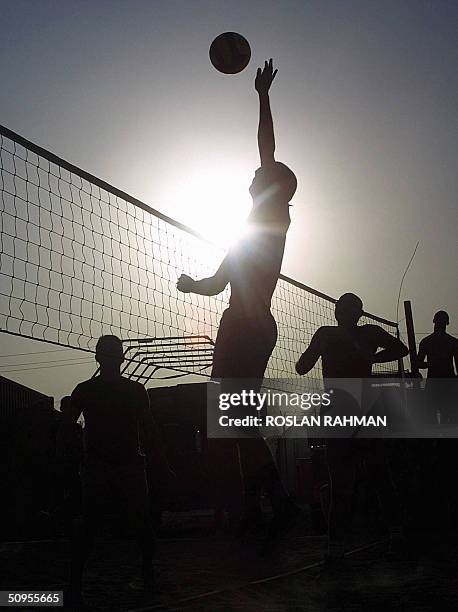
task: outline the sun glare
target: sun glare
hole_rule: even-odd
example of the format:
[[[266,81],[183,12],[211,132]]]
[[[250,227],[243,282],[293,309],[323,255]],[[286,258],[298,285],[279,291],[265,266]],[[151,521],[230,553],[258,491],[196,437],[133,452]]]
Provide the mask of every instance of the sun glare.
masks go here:
[[[203,167],[196,167],[194,171],[180,181],[173,193],[168,194],[170,209],[173,215],[211,241],[226,248],[238,240],[243,234],[245,227],[245,221],[251,207],[251,198],[248,191],[251,180],[250,174],[231,165],[216,164]]]

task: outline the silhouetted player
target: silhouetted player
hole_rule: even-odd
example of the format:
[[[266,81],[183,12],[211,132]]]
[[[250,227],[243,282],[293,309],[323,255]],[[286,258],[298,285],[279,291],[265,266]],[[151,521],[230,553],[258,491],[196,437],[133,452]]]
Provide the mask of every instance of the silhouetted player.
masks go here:
[[[351,293],[346,293],[340,297],[335,306],[335,316],[338,326],[323,326],[316,331],[307,350],[303,353],[296,365],[296,371],[302,375],[307,374],[321,357],[324,379],[350,378],[363,379],[371,376],[373,364],[391,362],[409,354],[406,346],[379,326],[372,324],[358,326],[358,322],[363,313],[363,304],[359,297]],[[358,459],[356,451],[355,441],[347,439],[328,439],[326,443],[331,489],[331,503],[328,520],[329,534],[328,559],[332,560],[343,556],[345,533],[351,517],[351,504],[355,484]],[[376,487],[380,494],[380,500],[384,506],[384,512],[393,532],[399,530],[399,519],[393,490],[385,460],[382,446],[375,440],[371,440],[371,452],[365,459]]]
[[[430,401],[432,410],[440,409],[441,423],[447,423],[456,422],[458,408],[454,390],[456,394],[456,385],[454,380],[456,376],[455,369],[458,374],[458,339],[446,332],[446,328],[449,323],[449,317],[446,311],[439,311],[433,316],[434,332],[420,341],[418,355],[418,367],[423,369],[428,368],[428,377],[426,385],[426,392]]]
[[[276,73],[270,60],[256,74],[255,87],[259,95],[260,111],[258,134],[258,143],[261,165],[257,170],[249,190],[253,200],[253,207],[248,219],[249,230],[247,237],[230,250],[214,276],[197,281],[183,274],[178,281],[177,288],[183,292],[191,292],[203,295],[216,295],[223,291],[229,282],[231,289],[230,303],[221,319],[214,350],[212,378],[222,380],[222,390],[227,379],[250,379],[250,389],[256,390],[260,388],[269,359],[277,341],[277,325],[271,313],[271,301],[279,276],[284,252],[286,236],[290,224],[289,203],[295,192],[297,183],[294,173],[286,166],[274,159],[275,144],[273,125],[268,92]],[[269,450],[263,439],[239,441],[239,447],[242,451],[243,474],[246,487],[257,477],[260,466],[264,464],[264,486],[276,491],[274,505],[281,514],[282,503],[277,502],[286,496],[283,490]]]
[[[148,394],[141,384],[120,375],[120,367],[124,359],[121,341],[115,336],[108,335],[99,338],[96,348],[96,359],[100,365],[100,374],[78,385],[71,395],[71,407],[64,414],[67,424],[75,423],[82,412],[84,416],[84,460],[82,473],[83,511],[81,524],[75,534],[72,551],[70,593],[78,600],[81,596],[82,576],[85,563],[93,543],[97,529],[105,513],[116,503],[115,509],[125,510],[135,531],[142,554],[142,574],[134,587],[152,589],[153,531],[150,523],[148,494],[142,445],[146,453],[153,458],[159,468],[166,474],[168,467],[159,446],[151,414]]]

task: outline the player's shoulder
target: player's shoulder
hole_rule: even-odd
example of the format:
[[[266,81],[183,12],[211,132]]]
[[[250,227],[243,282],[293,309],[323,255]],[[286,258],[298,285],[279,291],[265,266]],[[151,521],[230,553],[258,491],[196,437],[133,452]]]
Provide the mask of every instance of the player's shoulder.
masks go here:
[[[97,379],[99,378],[97,377],[93,377],[89,379],[81,382],[77,384],[73,391],[72,395],[76,395],[83,394],[93,389],[98,383]]]
[[[317,329],[314,335],[317,336],[326,337],[326,336],[335,334],[339,331],[337,326],[325,325],[326,326],[322,326]]]
[[[315,335],[314,333],[313,339],[317,342],[325,343],[339,336],[341,330],[336,326],[322,326],[316,330]]]
[[[75,394],[90,392],[102,386],[107,387],[111,387],[119,390],[120,387],[128,389],[128,390],[145,392],[144,386],[140,383],[126,377],[122,376],[113,383],[108,383],[100,377],[100,374],[78,384],[75,388],[73,392]]]
[[[373,323],[363,323],[365,324],[358,325],[358,329],[363,329],[367,331],[376,331],[380,330],[385,331],[384,328],[377,324]]]
[[[372,323],[366,323],[358,326],[358,331],[359,329],[361,333],[368,334],[386,334],[390,333],[386,331],[382,326]]]
[[[393,337],[393,334],[391,334],[381,326],[373,323],[367,323],[357,327],[358,332],[359,336],[369,341],[376,342],[387,340],[389,337]]]
[[[146,393],[145,387],[139,382],[126,377],[122,376],[120,380],[120,384],[126,388],[129,392],[138,394],[143,395]]]
[[[425,345],[429,343],[434,339],[434,335],[432,334],[430,334],[421,339],[419,345]]]
[[[139,382],[125,376],[121,376],[119,379],[119,384],[120,384],[133,389],[144,390],[144,386],[140,383]]]

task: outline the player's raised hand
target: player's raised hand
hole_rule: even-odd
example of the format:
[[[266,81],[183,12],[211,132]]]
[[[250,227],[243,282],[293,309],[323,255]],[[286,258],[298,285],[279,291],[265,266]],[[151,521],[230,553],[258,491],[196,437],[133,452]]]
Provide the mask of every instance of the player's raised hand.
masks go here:
[[[269,61],[265,61],[263,69],[259,67],[256,74],[255,81],[255,89],[259,94],[264,93],[268,93],[271,85],[278,71],[277,69],[273,70],[273,62],[271,58]]]
[[[185,293],[188,293],[193,291],[193,286],[195,281],[189,276],[185,274],[182,274],[179,278],[177,282],[177,287],[178,291]]]

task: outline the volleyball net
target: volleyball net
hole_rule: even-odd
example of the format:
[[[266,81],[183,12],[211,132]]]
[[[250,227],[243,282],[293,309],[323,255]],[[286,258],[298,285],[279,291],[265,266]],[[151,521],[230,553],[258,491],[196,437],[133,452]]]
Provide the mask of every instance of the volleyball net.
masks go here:
[[[224,253],[191,230],[140,201],[34,144],[0,125],[0,331],[67,347],[94,351],[97,339],[104,334],[115,334],[125,340],[191,338],[188,349],[192,351],[192,338],[208,338],[210,345],[215,338],[220,317],[227,304],[228,290],[214,298],[181,293],[176,290],[177,279],[183,272],[194,278],[212,276]],[[278,326],[278,341],[265,375],[274,378],[291,378],[294,374],[294,364],[320,325],[334,324],[334,298],[281,275],[273,300],[272,310]],[[188,358],[186,371],[209,375],[209,359],[193,362]],[[397,324],[366,313],[364,321],[377,323],[392,333],[397,334]],[[318,365],[310,374],[310,378],[321,378],[321,371]],[[396,372],[398,364],[388,364],[382,370]],[[180,370],[175,360],[173,369]]]

